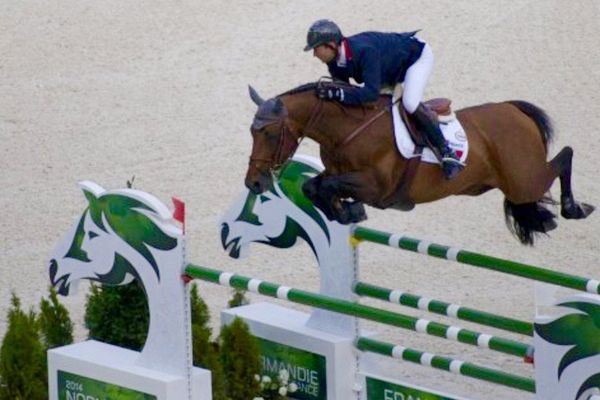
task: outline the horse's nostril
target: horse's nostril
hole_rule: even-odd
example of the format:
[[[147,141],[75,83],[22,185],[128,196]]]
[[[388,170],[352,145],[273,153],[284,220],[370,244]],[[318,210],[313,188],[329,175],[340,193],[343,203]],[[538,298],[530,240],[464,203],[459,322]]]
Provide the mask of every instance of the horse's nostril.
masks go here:
[[[252,181],[248,182],[247,180],[246,184],[247,188],[252,192],[256,194],[259,192],[260,188],[260,183],[257,181]]]
[[[246,188],[252,192],[254,192],[255,181],[249,180],[251,179],[247,179],[246,178],[245,183]]]

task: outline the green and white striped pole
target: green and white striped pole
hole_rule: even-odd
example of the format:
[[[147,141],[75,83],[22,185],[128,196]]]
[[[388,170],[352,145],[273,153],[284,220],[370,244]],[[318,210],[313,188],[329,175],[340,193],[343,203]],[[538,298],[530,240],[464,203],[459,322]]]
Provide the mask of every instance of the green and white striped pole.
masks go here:
[[[426,241],[358,226],[354,231],[353,239],[360,241],[366,241],[445,259],[521,277],[600,295],[600,281],[554,271],[509,260],[493,257],[456,248],[433,243]]]
[[[535,393],[535,381],[532,379],[515,375],[470,363],[433,354],[401,346],[379,341],[363,337],[357,338],[356,347],[363,351],[372,352],[430,367],[493,383],[502,385],[528,392]]]
[[[503,338],[443,324],[352,302],[305,291],[252,278],[195,265],[189,264],[185,270],[185,274],[189,277],[219,284],[293,302],[370,320],[463,343],[504,353],[530,360],[533,354],[533,346]]]
[[[464,320],[524,335],[533,336],[533,324],[531,323],[487,312],[465,307],[404,292],[397,290],[393,290],[370,284],[363,282],[357,282],[354,287],[354,292],[359,295],[378,299],[446,316],[457,319]]]

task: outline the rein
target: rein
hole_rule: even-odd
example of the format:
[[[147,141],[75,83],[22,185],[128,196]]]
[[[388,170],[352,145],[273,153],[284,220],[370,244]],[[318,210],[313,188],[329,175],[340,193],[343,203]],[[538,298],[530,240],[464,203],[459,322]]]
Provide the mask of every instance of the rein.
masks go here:
[[[362,124],[350,133],[340,144],[337,150],[339,150],[347,145],[369,126],[378,119],[386,113],[391,111],[393,106],[399,102],[400,98],[399,98],[390,105],[390,106],[383,109],[376,114],[368,120]]]
[[[286,124],[284,118],[281,121],[280,135],[277,149],[275,153],[274,160],[274,164],[272,169],[276,170],[280,169],[287,160],[287,156],[284,161],[285,153],[291,153],[295,152],[301,141],[303,137],[303,135],[296,137]],[[293,139],[290,141],[287,139],[289,138]]]

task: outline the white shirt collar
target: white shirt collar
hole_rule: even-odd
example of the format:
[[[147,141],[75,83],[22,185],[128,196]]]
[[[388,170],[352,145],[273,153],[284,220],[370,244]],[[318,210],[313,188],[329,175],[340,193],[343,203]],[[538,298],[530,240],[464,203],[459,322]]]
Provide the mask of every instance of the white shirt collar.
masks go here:
[[[338,49],[338,56],[336,62],[338,67],[346,67],[347,65],[347,61],[346,46],[344,46],[344,41],[343,41],[339,44]]]

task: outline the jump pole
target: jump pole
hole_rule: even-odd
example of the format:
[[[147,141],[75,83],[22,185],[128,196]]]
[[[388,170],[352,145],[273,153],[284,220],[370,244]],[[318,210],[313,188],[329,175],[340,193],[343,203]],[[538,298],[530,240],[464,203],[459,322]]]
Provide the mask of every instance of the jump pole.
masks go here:
[[[257,279],[192,264],[188,264],[185,270],[186,280],[197,279],[228,287],[245,290],[270,297],[350,315],[407,329],[456,340],[462,343],[476,345],[505,353],[524,357],[531,354],[532,348],[521,343],[464,330],[448,333],[448,331],[457,328],[435,323],[435,327],[430,328],[419,319],[371,307]],[[376,353],[482,380],[533,393],[535,392],[535,382],[531,379],[484,367],[471,363],[464,362],[364,337],[357,337],[355,346],[360,350]],[[419,325],[425,325],[425,330],[418,329]]]
[[[364,227],[356,226],[351,237],[359,243],[363,241],[375,243],[430,256],[458,262],[464,264],[542,282],[594,294],[600,294],[600,281],[560,272],[509,260],[503,259],[439,244]]]

